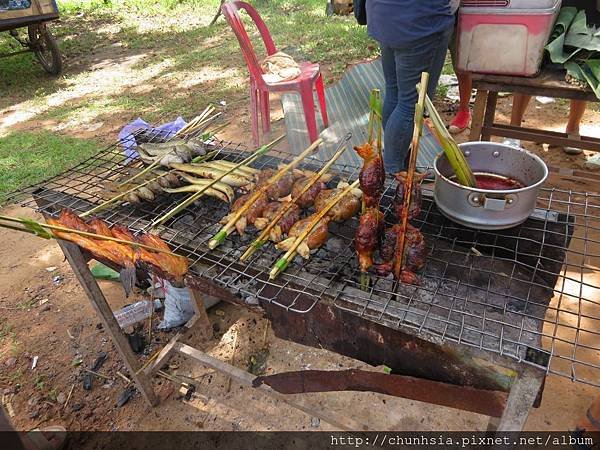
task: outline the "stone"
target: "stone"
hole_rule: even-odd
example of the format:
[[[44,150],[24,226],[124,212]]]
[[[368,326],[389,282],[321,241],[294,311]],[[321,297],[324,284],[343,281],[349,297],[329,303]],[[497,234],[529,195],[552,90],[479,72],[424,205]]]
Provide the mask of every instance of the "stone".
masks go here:
[[[14,357],[9,357],[4,363],[6,367],[13,367],[16,363],[16,358]]]
[[[39,417],[39,411],[40,410],[36,409],[30,412],[29,411],[28,417],[31,419],[37,419],[35,418]]]
[[[320,419],[317,417],[311,417],[310,426],[314,428],[318,428],[320,425]]]
[[[80,411],[83,407],[84,406],[80,403],[77,403],[72,406],[72,411],[75,412]]]
[[[57,399],[56,399],[59,404],[64,404],[66,401],[66,394],[65,394],[62,392],[60,392],[57,397]]]
[[[40,312],[45,312],[50,310],[51,308],[51,304],[49,303],[44,303],[40,308]]]

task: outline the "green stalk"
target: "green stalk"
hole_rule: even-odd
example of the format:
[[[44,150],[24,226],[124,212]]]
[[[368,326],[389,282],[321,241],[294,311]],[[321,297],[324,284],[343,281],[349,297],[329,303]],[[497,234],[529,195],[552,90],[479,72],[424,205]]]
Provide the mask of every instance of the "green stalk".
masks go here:
[[[433,131],[441,145],[451,166],[456,174],[458,182],[463,185],[469,187],[475,187],[477,186],[475,177],[464,155],[445,126],[442,120],[429,97],[427,96],[425,100],[426,109],[428,110],[433,127]]]

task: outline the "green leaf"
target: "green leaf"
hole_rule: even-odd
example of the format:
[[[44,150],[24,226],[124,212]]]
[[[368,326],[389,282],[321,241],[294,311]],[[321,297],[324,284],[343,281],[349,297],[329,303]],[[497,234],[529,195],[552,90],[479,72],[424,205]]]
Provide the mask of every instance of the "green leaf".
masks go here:
[[[52,239],[53,235],[48,231],[39,223],[31,219],[21,217],[20,219],[25,227],[26,228],[31,231],[38,236],[47,239]]]
[[[390,367],[384,365],[383,368],[384,373],[389,374],[391,374],[392,370]]]

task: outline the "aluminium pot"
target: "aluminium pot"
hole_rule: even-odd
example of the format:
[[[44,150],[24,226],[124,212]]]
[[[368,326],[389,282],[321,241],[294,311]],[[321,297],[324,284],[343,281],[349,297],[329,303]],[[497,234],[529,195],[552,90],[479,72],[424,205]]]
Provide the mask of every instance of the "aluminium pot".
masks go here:
[[[434,196],[438,209],[448,218],[467,227],[485,230],[499,230],[514,227],[524,222],[535,210],[538,192],[548,175],[547,166],[541,158],[523,149],[491,142],[469,142],[459,145],[475,174],[492,174],[517,180],[524,187],[502,190],[492,190],[466,187],[453,180],[454,172],[443,152],[438,154],[434,162],[435,177]]]

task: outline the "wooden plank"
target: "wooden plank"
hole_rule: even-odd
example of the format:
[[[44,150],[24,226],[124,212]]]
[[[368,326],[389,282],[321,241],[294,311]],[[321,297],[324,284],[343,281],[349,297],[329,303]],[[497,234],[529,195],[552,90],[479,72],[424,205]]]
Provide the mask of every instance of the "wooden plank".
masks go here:
[[[493,91],[488,92],[488,93],[482,129],[481,138],[482,141],[489,141],[491,136],[487,130],[487,129],[494,124],[497,102],[498,92]]]
[[[121,329],[97,282],[90,271],[79,247],[69,242],[57,240],[58,243],[70,264],[72,269],[98,315],[104,328],[111,338],[126,366],[130,374],[146,401],[152,406],[156,406],[158,402],[150,381],[143,373],[136,374],[140,366],[139,362],[130,347],[129,343]]]
[[[473,113],[469,141],[477,141],[481,140],[481,132],[483,124],[483,118],[485,113],[486,101],[487,103],[488,90],[481,89],[477,91]]]
[[[595,94],[586,92],[579,90],[573,90],[559,89],[551,87],[541,87],[519,86],[506,85],[480,81],[473,84],[473,87],[478,90],[482,89],[492,91],[502,92],[519,93],[527,95],[579,100],[583,100],[591,102],[597,102],[599,101]]]
[[[281,394],[266,385],[262,384],[255,388],[306,413],[311,416],[318,417],[322,420],[342,430],[353,431],[368,431],[367,426],[347,417],[339,417],[332,415],[314,407],[301,400],[295,400],[283,394]],[[244,386],[253,387],[253,382],[256,377],[249,373],[229,364],[212,357],[190,346],[179,343],[175,345],[175,350],[181,354],[191,358],[230,377],[238,383]]]
[[[566,72],[562,70],[555,70],[543,69],[538,76],[532,77],[525,77],[504,75],[484,74],[471,74],[474,83],[481,83],[485,82],[506,87],[508,91],[517,86],[522,86],[532,88],[537,88],[542,87],[563,90],[568,90],[584,92],[594,94],[590,88],[584,89],[574,84],[568,83],[565,78]]]
[[[192,295],[192,305],[195,311],[195,315],[197,319],[197,324],[199,328],[201,334],[204,339],[208,339],[212,337],[213,333],[212,326],[208,317],[203,299],[203,294],[198,290],[193,288],[189,288]]]

